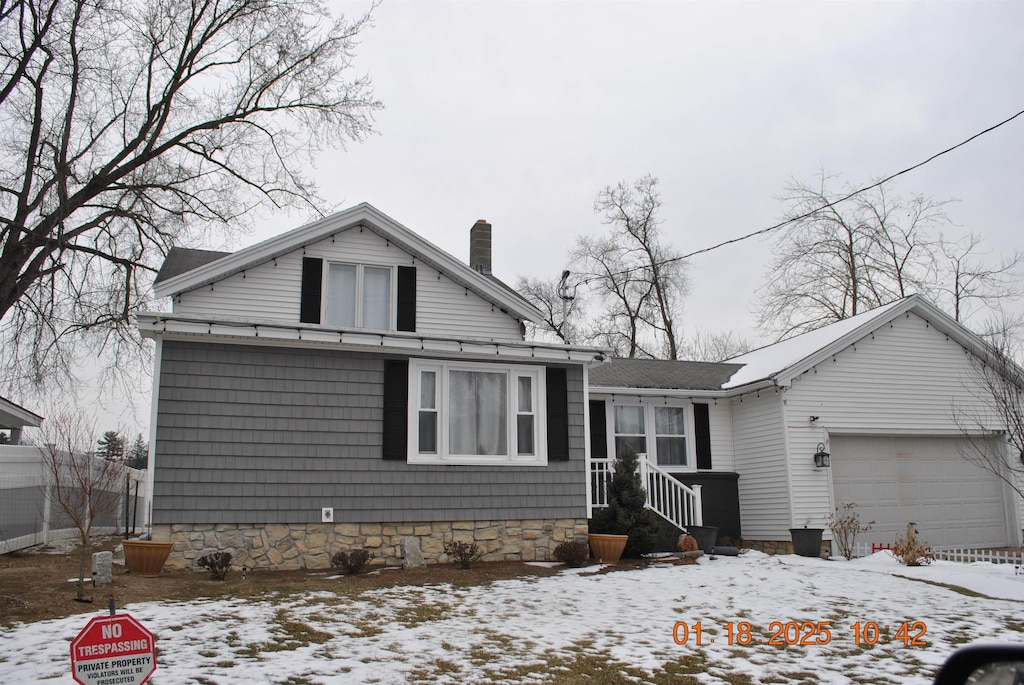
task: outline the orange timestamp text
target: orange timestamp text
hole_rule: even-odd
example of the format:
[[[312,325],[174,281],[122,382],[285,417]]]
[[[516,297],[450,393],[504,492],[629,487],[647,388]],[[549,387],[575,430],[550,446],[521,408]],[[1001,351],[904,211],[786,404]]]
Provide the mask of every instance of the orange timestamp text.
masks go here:
[[[722,625],[722,630],[712,629],[705,623],[698,621],[694,623],[678,622],[674,624],[672,634],[674,642],[679,645],[693,644],[700,646],[714,643],[724,630],[725,644],[742,646],[760,644],[783,646],[806,645],[829,645],[837,632],[849,634],[857,645],[871,645],[902,642],[904,646],[927,647],[925,639],[927,628],[925,623],[920,621],[904,621],[893,624],[880,624],[875,621],[856,622],[849,626],[833,627],[831,621],[774,621],[770,623],[766,632],[757,628],[747,621],[729,622]]]

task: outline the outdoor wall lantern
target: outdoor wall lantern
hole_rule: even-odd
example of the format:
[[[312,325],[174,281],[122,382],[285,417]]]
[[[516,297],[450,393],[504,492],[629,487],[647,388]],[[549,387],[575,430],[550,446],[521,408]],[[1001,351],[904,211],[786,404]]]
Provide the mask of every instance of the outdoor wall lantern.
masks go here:
[[[830,454],[824,450],[824,443],[818,443],[817,450],[813,456],[815,467],[820,468],[826,468],[830,467]]]

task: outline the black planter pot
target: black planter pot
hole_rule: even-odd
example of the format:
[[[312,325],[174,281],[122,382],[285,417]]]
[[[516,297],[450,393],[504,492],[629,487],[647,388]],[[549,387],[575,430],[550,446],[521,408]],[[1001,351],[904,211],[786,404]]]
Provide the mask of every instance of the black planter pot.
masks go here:
[[[791,528],[790,532],[795,554],[807,557],[821,557],[821,553],[823,529],[817,528]]]
[[[697,540],[698,549],[702,550],[706,552],[716,545],[718,531],[718,527],[710,526],[689,526],[686,531]]]

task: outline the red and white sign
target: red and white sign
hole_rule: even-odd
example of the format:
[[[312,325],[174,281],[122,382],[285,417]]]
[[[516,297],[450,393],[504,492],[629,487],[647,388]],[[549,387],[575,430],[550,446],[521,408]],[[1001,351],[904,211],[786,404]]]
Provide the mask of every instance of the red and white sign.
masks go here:
[[[83,685],[142,685],[156,669],[155,639],[153,634],[129,614],[123,613],[111,616],[99,616],[92,618],[71,643],[71,655],[72,675],[75,681]]]

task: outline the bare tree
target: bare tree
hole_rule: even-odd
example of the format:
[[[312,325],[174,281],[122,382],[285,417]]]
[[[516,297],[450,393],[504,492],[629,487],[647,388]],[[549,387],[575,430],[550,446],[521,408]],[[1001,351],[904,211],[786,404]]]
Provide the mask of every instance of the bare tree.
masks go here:
[[[940,297],[940,302],[958,322],[964,322],[979,306],[983,309],[1001,313],[1007,303],[1018,301],[1024,292],[1024,286],[1021,282],[1024,251],[1017,250],[993,263],[987,263],[981,255],[984,240],[976,234],[972,233],[956,241],[941,239],[937,259],[937,284],[934,289]]]
[[[629,357],[645,356],[676,359],[681,351],[679,325],[681,303],[687,289],[686,267],[679,255],[662,241],[657,213],[661,205],[657,178],[648,175],[630,184],[622,182],[599,191],[594,208],[612,228],[606,235],[580,237],[570,257],[601,304],[600,311],[591,323],[587,335],[592,341],[611,346],[621,355]]]
[[[906,200],[893,195],[887,184],[840,203],[853,189],[847,185],[836,192],[829,187],[836,179],[822,171],[815,186],[793,181],[787,189],[785,218],[794,220],[792,226],[772,248],[773,256],[759,300],[759,328],[785,338],[841,320],[915,292],[926,294],[935,281],[931,272],[938,236],[932,236],[932,230],[948,222],[943,210],[946,203],[918,195]]]
[[[92,548],[91,541],[94,528],[104,517],[116,514],[119,504],[119,490],[126,474],[122,464],[98,458],[90,450],[95,441],[96,426],[79,411],[66,410],[50,412],[40,428],[40,450],[47,479],[48,496],[67,516],[79,532],[80,564],[76,595],[77,601],[85,601],[85,577]]]
[[[105,362],[117,365],[142,348],[129,317],[149,303],[149,287],[157,265],[171,245],[189,243],[212,228],[237,230],[246,226],[252,210],[261,204],[318,212],[323,204],[302,168],[316,153],[362,139],[371,129],[372,112],[380,107],[365,76],[349,77],[357,39],[370,17],[330,20],[321,0],[176,0],[81,2],[73,0],[12,0],[0,3],[0,207],[0,367],[9,386],[23,390],[70,377],[82,343],[105,353]]]
[[[976,406],[953,406],[953,420],[962,435],[957,448],[965,459],[1002,480],[1024,498],[1024,369],[1012,359],[1010,353],[1014,346],[1011,340],[1004,338],[998,342],[972,354],[970,358],[972,373],[964,380],[971,392],[978,401]]]
[[[549,338],[566,343],[570,342],[570,331],[579,326],[584,312],[577,298],[565,300],[559,293],[560,280],[556,279],[545,279],[533,277],[519,277],[516,282],[515,290],[544,314],[542,324],[527,323],[528,334],[530,338]]]
[[[746,353],[753,349],[753,345],[746,339],[732,331],[714,332],[701,330],[696,332],[684,342],[684,358],[688,360],[711,362],[721,362]]]

